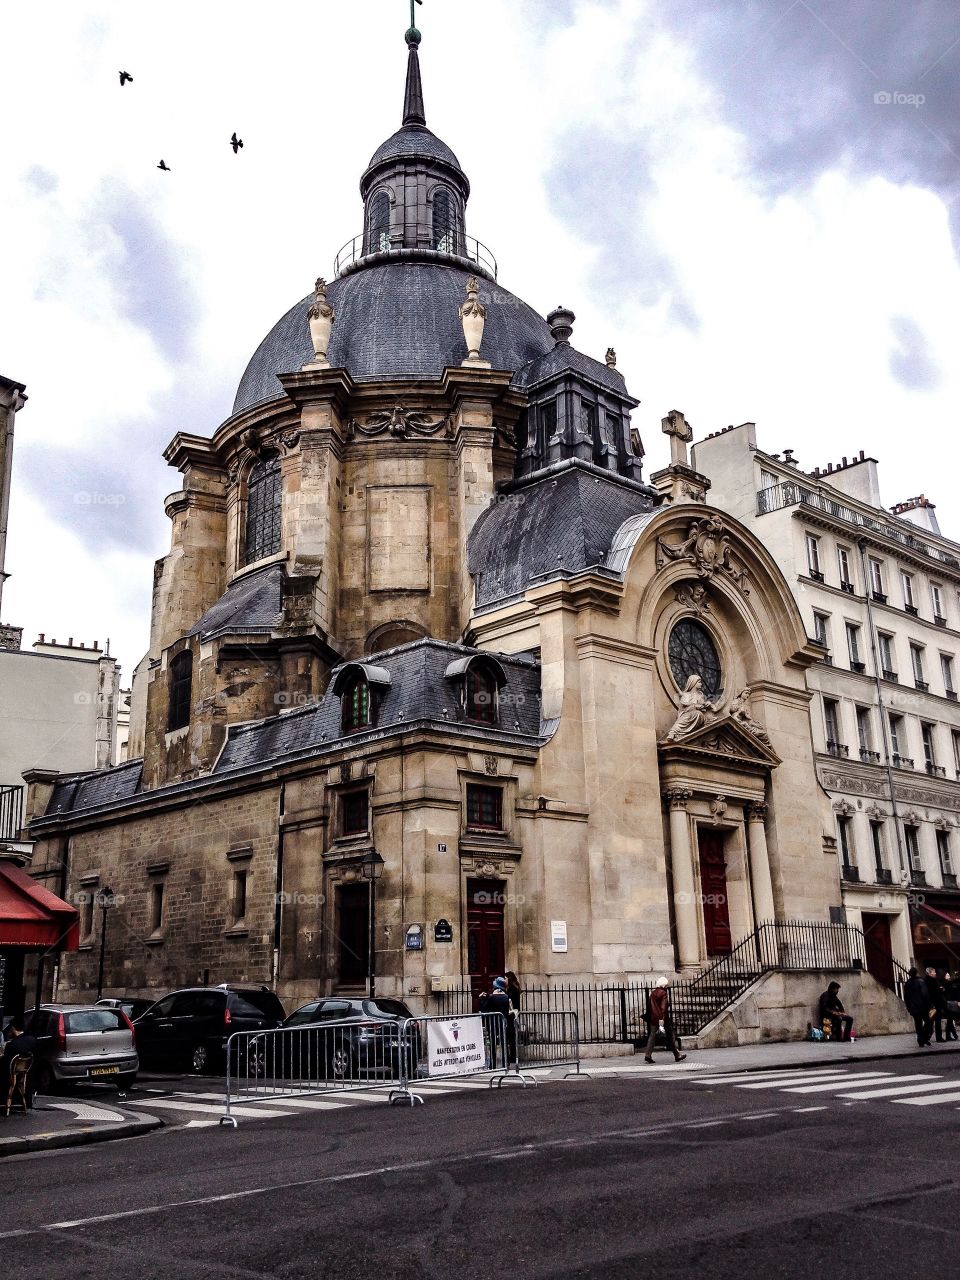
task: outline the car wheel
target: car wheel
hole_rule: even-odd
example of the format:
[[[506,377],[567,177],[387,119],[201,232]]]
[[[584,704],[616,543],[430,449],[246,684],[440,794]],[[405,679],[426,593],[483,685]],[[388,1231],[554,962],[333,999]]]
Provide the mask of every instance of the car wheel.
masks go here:
[[[350,1078],[351,1072],[352,1057],[349,1047],[342,1045],[338,1045],[333,1048],[330,1058],[330,1074],[334,1079],[341,1080]]]
[[[260,1078],[266,1075],[267,1057],[266,1045],[262,1043],[250,1044],[246,1056],[246,1072],[249,1077]]]
[[[35,1093],[47,1095],[54,1093],[56,1082],[51,1067],[46,1063],[39,1063],[33,1071],[33,1085]]]
[[[203,1074],[207,1069],[210,1063],[210,1057],[209,1052],[206,1046],[202,1044],[198,1044],[193,1049],[190,1056],[190,1070],[198,1074]]]
[[[135,1072],[116,1077],[116,1085],[118,1092],[126,1092],[134,1087],[137,1077],[137,1073]]]

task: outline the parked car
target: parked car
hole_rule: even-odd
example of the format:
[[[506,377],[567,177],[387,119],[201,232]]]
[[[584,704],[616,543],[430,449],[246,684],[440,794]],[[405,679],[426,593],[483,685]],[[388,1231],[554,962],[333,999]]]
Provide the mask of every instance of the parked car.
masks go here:
[[[121,1092],[129,1089],[135,1082],[139,1066],[134,1030],[131,1020],[123,1010],[93,1005],[45,1004],[26,1015],[26,1029],[37,1038],[38,1046],[33,1069],[33,1086],[37,1093],[51,1093],[57,1086],[68,1087],[80,1081],[100,1081],[114,1083]]]
[[[229,1036],[237,1032],[264,1030],[279,1026],[284,1016],[283,1006],[277,996],[266,987],[256,988],[233,984],[224,984],[217,987],[192,987],[169,992],[135,1020],[138,1050],[144,1067],[171,1070],[188,1069],[198,1073],[223,1070],[226,1060],[226,1050]]]
[[[96,1002],[98,1006],[122,1009],[133,1022],[156,1002],[151,998],[103,998]]]
[[[264,1071],[268,1075],[337,1081],[383,1076],[398,1079],[404,1053],[408,1077],[416,1077],[420,1059],[420,1038],[415,1027],[405,1033],[396,1029],[398,1024],[414,1016],[402,1001],[386,998],[374,999],[331,997],[312,1001],[295,1010],[282,1024],[282,1034],[265,1038]],[[349,1024],[339,1028],[332,1025],[341,1022]]]

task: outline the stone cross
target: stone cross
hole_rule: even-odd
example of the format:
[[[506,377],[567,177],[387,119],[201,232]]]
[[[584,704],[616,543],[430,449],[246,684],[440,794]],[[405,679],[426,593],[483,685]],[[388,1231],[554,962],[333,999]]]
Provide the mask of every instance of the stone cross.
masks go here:
[[[681,411],[672,410],[662,420],[662,431],[670,437],[671,457],[671,465],[678,465],[689,467],[687,445],[693,440],[693,430]]]

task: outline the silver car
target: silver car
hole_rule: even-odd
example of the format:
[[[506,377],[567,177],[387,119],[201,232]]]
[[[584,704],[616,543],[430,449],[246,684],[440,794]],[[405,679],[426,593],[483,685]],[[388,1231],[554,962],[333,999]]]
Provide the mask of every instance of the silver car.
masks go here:
[[[26,1028],[37,1038],[38,1048],[32,1074],[32,1084],[35,1091],[48,1094],[58,1086],[67,1086],[80,1081],[114,1083],[121,1092],[128,1089],[135,1081],[139,1066],[132,1023],[123,1010],[95,1005],[46,1004],[26,1015]]]

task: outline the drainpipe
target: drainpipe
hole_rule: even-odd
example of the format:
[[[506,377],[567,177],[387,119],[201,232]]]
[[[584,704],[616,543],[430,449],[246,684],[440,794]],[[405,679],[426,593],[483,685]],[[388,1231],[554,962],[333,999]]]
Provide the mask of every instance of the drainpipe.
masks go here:
[[[275,990],[279,977],[283,904],[283,883],[284,829],[282,822],[285,810],[285,784],[281,782],[278,811],[278,830],[275,885],[275,902],[271,984]]]
[[[892,812],[898,857],[901,872],[907,871],[904,854],[900,820],[890,753],[888,714],[884,700],[878,649],[878,641],[870,591],[868,587],[869,581],[866,557],[866,540],[860,539],[857,544],[865,589],[864,597],[867,608],[868,624],[876,690],[881,723],[881,731],[889,800]]]

